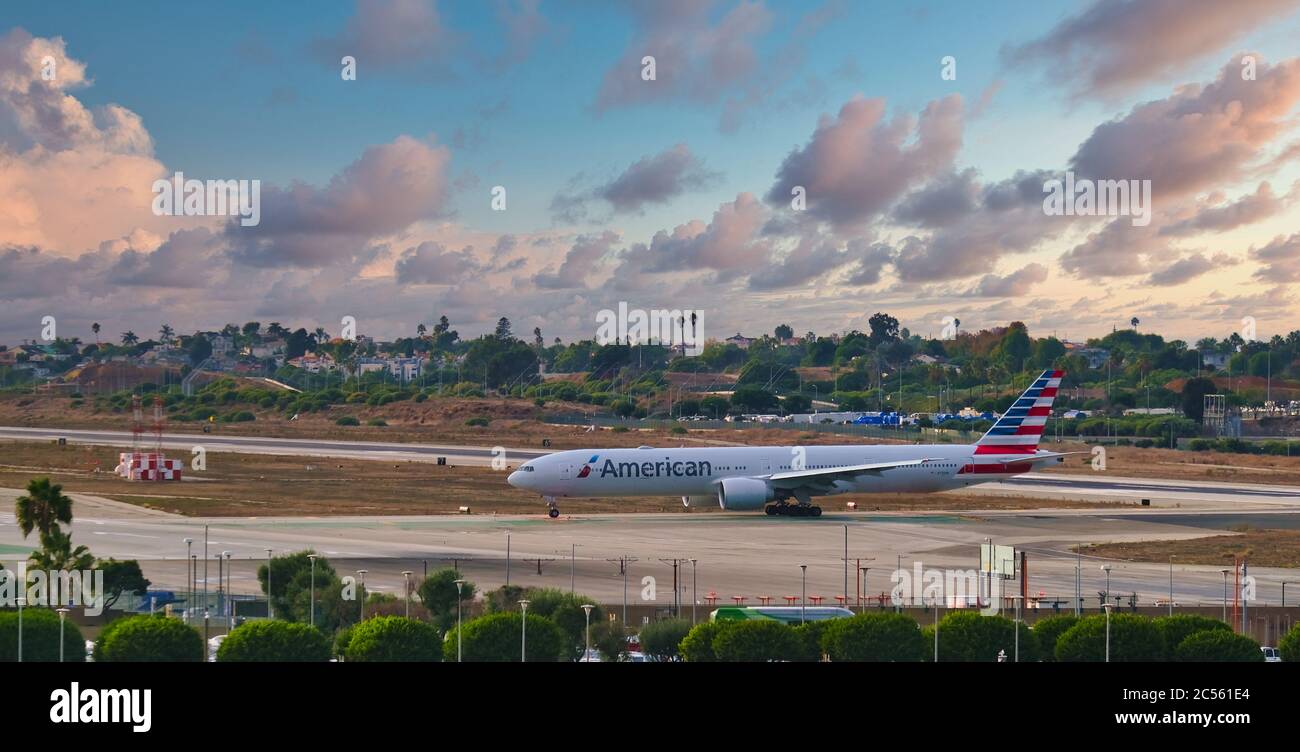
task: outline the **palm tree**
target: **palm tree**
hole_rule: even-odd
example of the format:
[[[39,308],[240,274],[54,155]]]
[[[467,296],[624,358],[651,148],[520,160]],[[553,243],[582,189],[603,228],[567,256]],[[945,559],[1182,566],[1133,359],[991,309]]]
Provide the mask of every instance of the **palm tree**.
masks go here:
[[[125,346],[133,346],[139,342],[138,336],[133,331],[129,330],[123,333],[121,337],[122,344]]]
[[[94,562],[94,557],[84,545],[72,547],[71,535],[55,529],[50,535],[43,537],[41,548],[32,552],[28,560],[31,567],[44,571],[67,571],[92,569]]]
[[[174,334],[174,329],[169,325],[164,323],[160,329],[160,341],[164,344],[169,344],[173,338]]]
[[[318,345],[329,341],[329,336],[324,328],[317,326],[314,331],[315,339]]]
[[[32,479],[27,486],[27,494],[17,498],[15,506],[16,521],[25,538],[35,529],[43,540],[51,534],[59,532],[58,522],[70,524],[72,520],[72,500],[63,494],[61,485],[51,483],[48,477]]]
[[[417,334],[422,340],[427,332],[427,327],[421,322],[417,327]]]
[[[1136,316],[1131,318],[1130,323],[1135,332],[1140,322],[1140,320]]]
[[[101,329],[101,325],[97,322],[92,323],[92,331],[95,335],[97,344],[100,342],[98,336]]]

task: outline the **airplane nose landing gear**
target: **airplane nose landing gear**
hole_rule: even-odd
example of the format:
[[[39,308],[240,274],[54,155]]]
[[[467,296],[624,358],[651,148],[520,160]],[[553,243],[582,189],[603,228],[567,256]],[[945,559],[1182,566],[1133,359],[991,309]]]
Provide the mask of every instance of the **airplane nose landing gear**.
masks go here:
[[[559,517],[559,511],[557,507],[551,507],[548,511],[548,516],[553,519]]]
[[[558,518],[560,514],[558,508],[556,501],[553,497],[544,497],[548,507],[548,516],[552,519]]]

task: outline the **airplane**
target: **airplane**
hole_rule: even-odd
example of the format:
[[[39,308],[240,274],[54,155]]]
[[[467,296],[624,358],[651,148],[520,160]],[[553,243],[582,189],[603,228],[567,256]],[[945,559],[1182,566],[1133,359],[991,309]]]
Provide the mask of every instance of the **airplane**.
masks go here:
[[[796,446],[584,449],[555,452],[524,463],[507,477],[509,485],[538,492],[548,504],[551,519],[559,516],[557,498],[601,498],[627,496],[680,496],[686,508],[713,506],[739,511],[764,509],[770,516],[821,516],[821,508],[812,504],[813,497],[849,493],[937,492],[1002,480],[1053,463],[1063,462],[1066,455],[1037,448],[1064,372],[1046,369],[975,444]]]

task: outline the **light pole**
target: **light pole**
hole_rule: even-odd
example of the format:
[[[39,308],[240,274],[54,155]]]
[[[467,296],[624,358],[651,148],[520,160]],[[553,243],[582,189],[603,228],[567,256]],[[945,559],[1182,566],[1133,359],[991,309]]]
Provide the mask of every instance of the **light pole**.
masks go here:
[[[938,602],[937,598],[933,601],[934,613],[934,662],[939,662],[939,629]]]
[[[190,562],[192,554],[192,547],[193,539],[186,536],[183,540],[187,547],[186,561],[187,577],[187,590],[186,613],[193,607],[194,594],[193,589],[193,581],[190,575]]]
[[[272,587],[272,548],[266,548],[267,558],[267,593],[268,619],[274,619],[271,599]]]
[[[584,610],[585,618],[585,650],[583,659],[586,663],[590,661],[590,653],[591,649],[590,638],[590,614],[595,605],[589,604],[584,604],[580,607]]]
[[[1106,615],[1106,627],[1105,650],[1105,662],[1109,664],[1110,658],[1110,617],[1113,606],[1108,602],[1104,607]]]
[[[1285,589],[1288,582],[1283,580],[1281,584],[1282,588],[1282,592],[1281,599],[1282,599],[1281,606],[1285,609]]]
[[[1169,592],[1168,615],[1172,617],[1173,613],[1173,560],[1176,556],[1171,554],[1169,558]]]
[[[689,560],[692,565],[692,625],[696,624],[696,605],[698,600],[696,587],[697,583],[696,573],[697,559],[693,558]]]
[[[233,570],[233,565],[231,561],[231,552],[225,551],[223,553],[226,560],[226,587],[227,615],[228,619],[227,626],[227,633],[233,629],[234,611],[231,589]]]
[[[224,552],[218,554],[218,590],[217,595],[218,613],[219,617],[224,616],[225,608],[225,594],[224,585],[225,581],[224,572]]]
[[[23,662],[23,609],[26,599],[21,596],[16,599],[18,615],[18,629],[17,652],[17,663]]]
[[[525,599],[518,602],[521,607],[521,663],[526,661],[526,616],[527,607],[531,601]]]
[[[462,622],[462,588],[466,581],[462,579],[454,581],[457,588],[458,599],[457,602],[457,661],[459,664],[462,660],[462,632],[461,628]]]
[[[570,593],[575,594],[575,573],[576,551],[576,543],[571,544],[571,582]]]
[[[1223,576],[1224,590],[1222,612],[1222,619],[1226,624],[1227,620],[1228,585],[1228,580],[1227,578],[1230,570],[1226,568],[1219,570]]]
[[[405,570],[400,573],[404,576],[405,582],[405,614],[406,618],[409,618],[411,588],[410,587],[410,578],[413,572],[409,570]]]
[[[59,662],[64,663],[64,625],[66,616],[70,609],[66,608],[60,608],[57,611],[59,615],[60,623],[59,657]]]
[[[364,583],[364,577],[368,570],[363,569],[356,570],[359,578],[360,590],[359,596],[360,604],[360,613],[359,622],[364,620],[364,610],[366,597]]]
[[[310,615],[310,625],[314,627],[315,621],[314,596],[315,594],[314,580],[315,562],[319,555],[309,554],[308,557],[311,563],[309,603]]]
[[[1110,589],[1110,579],[1111,565],[1105,564],[1100,568],[1106,573],[1106,580],[1105,597],[1103,603],[1109,603]]]
[[[802,578],[801,611],[801,624],[806,623],[806,574],[807,564],[801,564]]]

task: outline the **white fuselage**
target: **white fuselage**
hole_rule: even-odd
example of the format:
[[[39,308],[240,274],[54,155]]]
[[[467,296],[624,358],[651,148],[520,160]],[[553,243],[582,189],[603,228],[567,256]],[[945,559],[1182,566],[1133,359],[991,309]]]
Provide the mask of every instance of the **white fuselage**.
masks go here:
[[[784,472],[858,466],[872,463],[926,460],[918,465],[834,480],[831,488],[818,494],[942,491],[1002,479],[1030,470],[1032,456],[1016,459],[976,457],[974,445],[933,444],[929,445],[869,445],[657,448],[571,450],[554,453],[530,461],[509,476],[509,484],[550,497],[592,498],[628,496],[703,496],[715,494],[720,480],[732,478],[762,478]]]

